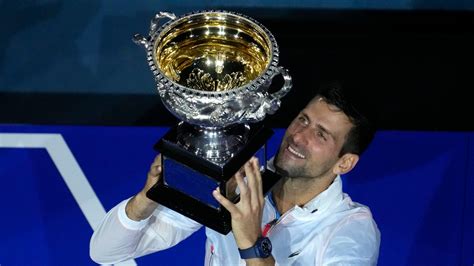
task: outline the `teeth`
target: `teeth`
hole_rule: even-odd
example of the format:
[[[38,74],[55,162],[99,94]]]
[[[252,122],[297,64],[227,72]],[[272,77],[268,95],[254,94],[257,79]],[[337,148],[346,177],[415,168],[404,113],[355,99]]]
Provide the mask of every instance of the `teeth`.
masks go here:
[[[290,146],[288,146],[288,150],[293,154],[302,159],[305,159],[305,156],[295,150]]]

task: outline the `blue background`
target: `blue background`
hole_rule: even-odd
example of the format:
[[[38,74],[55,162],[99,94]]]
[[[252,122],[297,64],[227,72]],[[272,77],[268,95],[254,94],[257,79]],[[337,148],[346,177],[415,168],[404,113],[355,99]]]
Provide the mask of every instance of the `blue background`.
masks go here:
[[[370,206],[382,234],[379,265],[472,265],[474,261],[473,227],[474,207],[473,174],[474,134],[469,132],[432,132],[378,131],[374,141],[351,174],[343,177],[344,189],[356,201]],[[28,149],[0,148],[0,200],[3,204],[0,222],[0,265],[94,265],[88,254],[89,241],[92,230],[47,153],[45,149]],[[117,203],[139,191],[144,183],[147,170],[155,155],[152,146],[166,131],[166,127],[111,127],[89,126],[36,126],[2,125],[0,132],[58,133],[62,135],[105,209],[109,210]],[[137,265],[202,265],[204,258],[204,232],[201,230],[190,238],[170,250],[136,259]],[[276,133],[268,143],[273,154],[283,133],[282,129],[276,129]]]

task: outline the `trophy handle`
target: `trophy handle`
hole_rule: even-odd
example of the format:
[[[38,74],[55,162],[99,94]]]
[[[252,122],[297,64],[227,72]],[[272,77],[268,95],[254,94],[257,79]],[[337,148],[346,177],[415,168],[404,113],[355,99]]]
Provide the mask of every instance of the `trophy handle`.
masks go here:
[[[151,20],[150,27],[149,36],[153,36],[156,32],[158,28],[160,20],[163,18],[168,18],[171,20],[172,20],[176,19],[176,15],[174,13],[166,12],[159,12],[159,13],[155,15],[153,19]]]
[[[269,114],[273,114],[277,111],[280,106],[281,102],[280,99],[283,97],[291,90],[292,86],[292,79],[288,72],[288,70],[280,66],[279,66],[273,74],[269,80],[271,80],[276,76],[280,74],[281,74],[284,80],[284,83],[281,89],[276,92],[273,93],[268,95],[268,97],[264,100],[266,100],[265,109],[265,113]]]
[[[258,101],[259,104],[254,104],[259,107],[255,110],[249,110],[241,117],[240,121],[241,123],[254,122],[258,122],[263,120],[267,114],[274,114],[279,108],[281,104],[280,99],[288,93],[292,87],[292,79],[287,70],[281,66],[276,68],[272,75],[268,79],[266,84],[264,85],[265,89],[268,89],[274,77],[281,74],[284,80],[284,84],[279,91],[272,93],[264,92],[259,94],[260,96],[253,99]]]
[[[292,86],[292,77],[289,75],[288,70],[280,66],[279,66],[275,72],[273,74],[270,79],[272,79],[279,74],[281,74],[284,80],[284,83],[281,89],[278,91],[270,95],[273,96],[275,98],[281,99],[283,97],[291,90]]]
[[[148,35],[150,36],[146,37],[145,37],[140,34],[135,34],[133,38],[133,41],[137,44],[142,45],[147,49],[151,44],[150,40],[154,34],[156,34],[159,27],[159,23],[161,19],[166,18],[172,20],[176,19],[176,15],[174,13],[164,12],[160,12],[154,16],[150,23],[150,30]]]

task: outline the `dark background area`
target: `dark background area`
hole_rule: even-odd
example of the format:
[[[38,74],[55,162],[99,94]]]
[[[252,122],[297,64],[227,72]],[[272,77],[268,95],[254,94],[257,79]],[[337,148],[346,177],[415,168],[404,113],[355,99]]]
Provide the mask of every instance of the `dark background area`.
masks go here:
[[[283,100],[281,109],[267,120],[272,127],[285,127],[313,94],[319,83],[328,79],[357,80],[356,94],[361,102],[372,105],[379,129],[445,131],[469,131],[473,129],[470,91],[473,87],[472,77],[474,57],[474,12],[459,10],[386,10],[374,9],[256,8],[225,8],[248,15],[263,23],[274,34],[280,49],[280,64],[288,69],[293,78],[293,89]],[[101,23],[93,22],[104,9],[98,4],[80,4],[83,20],[60,26],[53,22],[64,16],[65,4],[52,1],[47,4],[23,8],[2,2],[4,15],[11,19],[15,16],[14,27],[2,26],[4,44],[0,49],[0,123],[111,125],[172,125],[177,121],[162,105],[156,92],[152,74],[147,65],[144,50],[131,42],[133,33],[147,33],[149,20],[156,11],[138,12],[124,16],[102,16]],[[17,13],[7,12],[8,8],[21,10]],[[94,24],[101,25],[99,30],[94,28]],[[87,36],[97,36],[97,40]]]

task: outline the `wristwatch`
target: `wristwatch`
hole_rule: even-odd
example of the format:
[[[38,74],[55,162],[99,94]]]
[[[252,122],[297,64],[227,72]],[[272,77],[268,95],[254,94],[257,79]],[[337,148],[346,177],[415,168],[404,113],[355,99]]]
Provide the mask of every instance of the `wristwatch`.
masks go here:
[[[240,256],[242,259],[261,258],[266,258],[270,256],[271,254],[272,249],[272,245],[270,239],[267,237],[259,237],[256,242],[252,247],[245,249],[239,249]]]

